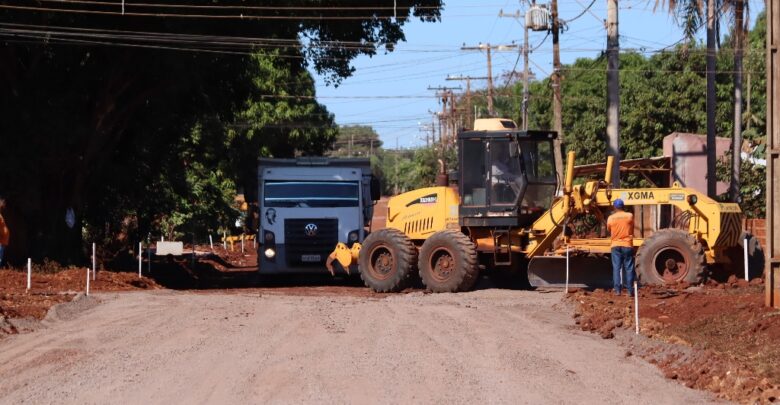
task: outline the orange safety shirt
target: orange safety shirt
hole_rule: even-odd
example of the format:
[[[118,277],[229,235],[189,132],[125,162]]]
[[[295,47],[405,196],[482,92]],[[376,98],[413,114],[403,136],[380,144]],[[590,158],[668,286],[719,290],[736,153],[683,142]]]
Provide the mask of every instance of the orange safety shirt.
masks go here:
[[[4,245],[4,246],[8,245],[10,237],[10,232],[6,224],[2,215],[0,215],[0,245]]]
[[[625,211],[617,211],[608,217],[607,223],[607,227],[611,235],[611,247],[633,247],[633,241],[634,219],[633,214]]]

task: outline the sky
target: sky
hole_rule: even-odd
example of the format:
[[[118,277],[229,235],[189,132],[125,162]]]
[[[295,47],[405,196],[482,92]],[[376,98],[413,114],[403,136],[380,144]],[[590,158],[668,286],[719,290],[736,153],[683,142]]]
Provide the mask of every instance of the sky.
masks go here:
[[[427,88],[444,86],[465,88],[465,82],[445,80],[449,76],[487,76],[487,65],[485,52],[460,50],[462,46],[523,44],[523,20],[498,15],[503,10],[504,14],[524,13],[528,2],[515,0],[444,0],[441,22],[428,24],[414,19],[403,26],[406,42],[399,43],[391,53],[380,52],[373,57],[361,56],[354,60],[355,73],[336,87],[327,85],[323,79],[315,74],[318,100],[334,114],[338,125],[370,125],[377,131],[386,148],[411,148],[425,145],[425,135],[421,126],[433,122],[433,113],[442,109],[435,92]],[[583,57],[594,58],[607,48],[605,23],[608,0],[558,0],[559,19],[567,21],[567,30],[560,34],[560,56],[565,65]],[[634,50],[649,53],[676,43],[684,37],[673,16],[661,8],[653,12],[655,0],[619,0],[619,30],[621,50]],[[541,80],[552,72],[552,39],[544,32],[529,32],[530,70]],[[494,84],[497,89],[505,83],[500,77],[501,73],[510,72],[517,62],[516,70],[522,73],[523,63],[516,50],[492,53]],[[764,0],[750,0],[750,15],[755,16],[764,8]],[[472,88],[486,88],[486,80],[472,81]]]

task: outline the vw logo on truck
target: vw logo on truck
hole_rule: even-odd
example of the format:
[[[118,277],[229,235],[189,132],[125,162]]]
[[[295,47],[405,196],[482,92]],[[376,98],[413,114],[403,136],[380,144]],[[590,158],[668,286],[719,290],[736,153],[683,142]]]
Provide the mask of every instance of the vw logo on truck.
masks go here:
[[[316,224],[312,223],[310,223],[305,226],[304,231],[306,236],[313,237],[317,235],[318,228]]]

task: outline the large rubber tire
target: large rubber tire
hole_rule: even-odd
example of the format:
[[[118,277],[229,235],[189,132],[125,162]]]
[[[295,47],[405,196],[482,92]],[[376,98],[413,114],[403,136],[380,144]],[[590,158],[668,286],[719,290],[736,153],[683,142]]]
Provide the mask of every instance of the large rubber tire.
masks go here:
[[[428,290],[435,292],[450,292],[467,291],[472,288],[479,275],[479,268],[477,264],[477,254],[475,245],[468,237],[459,231],[451,230],[443,230],[435,233],[424,242],[420,250],[418,265],[421,279]]]
[[[731,262],[723,276],[723,280],[718,281],[725,281],[729,276],[734,275],[740,279],[744,278],[744,248],[745,238],[748,242],[748,261],[749,271],[748,278],[752,279],[763,276],[766,257],[762,247],[756,237],[751,234],[746,232],[742,232],[737,246],[727,249],[726,254]]]
[[[702,282],[706,276],[706,263],[702,245],[687,231],[679,229],[663,229],[656,232],[641,244],[636,256],[637,272],[640,280],[643,284],[660,285],[672,284],[683,281],[694,284]]]
[[[388,228],[373,232],[365,239],[359,254],[358,260],[360,275],[365,285],[377,292],[397,292],[405,288],[410,276],[416,268],[417,256],[417,249],[407,236],[400,231],[392,228]]]

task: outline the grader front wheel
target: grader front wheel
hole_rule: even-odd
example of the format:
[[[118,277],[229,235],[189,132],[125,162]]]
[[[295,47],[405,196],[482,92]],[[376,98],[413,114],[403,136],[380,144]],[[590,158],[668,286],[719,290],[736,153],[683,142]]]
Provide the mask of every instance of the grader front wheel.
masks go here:
[[[477,264],[477,256],[476,249],[472,241],[460,231],[446,230],[435,233],[424,242],[420,251],[418,265],[421,278],[427,289],[433,292],[448,292],[467,291],[473,286],[477,279],[479,271]]]
[[[682,229],[662,229],[655,233],[642,244],[637,253],[637,270],[640,280],[646,284],[660,285],[671,284],[683,281],[691,283],[700,283],[706,275],[705,259],[702,246],[692,235]]]

